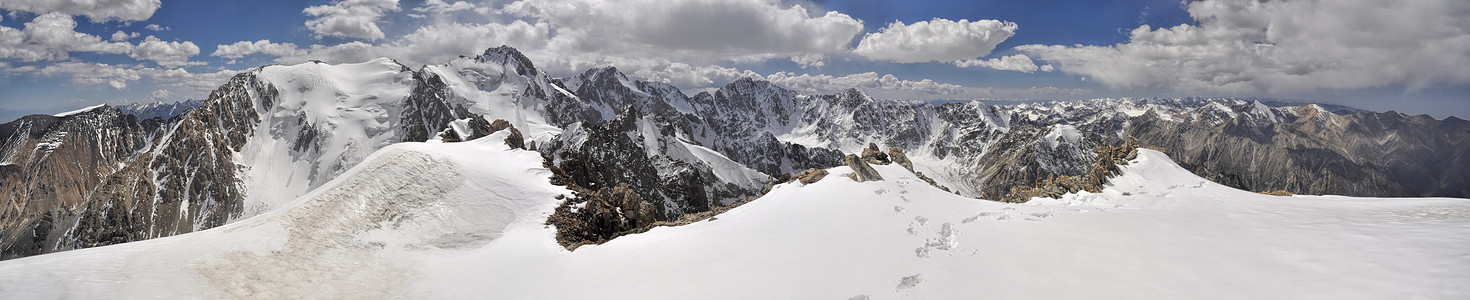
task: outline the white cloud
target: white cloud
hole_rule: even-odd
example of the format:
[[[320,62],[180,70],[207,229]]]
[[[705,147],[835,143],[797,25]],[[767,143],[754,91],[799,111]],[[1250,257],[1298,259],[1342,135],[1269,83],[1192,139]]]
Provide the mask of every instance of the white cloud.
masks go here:
[[[460,11],[473,10],[478,8],[476,5],[462,1],[456,1],[453,3],[449,3],[444,0],[429,0],[419,7],[413,8],[414,11],[421,13],[440,15]],[[423,17],[423,15],[418,15],[418,17]]]
[[[975,59],[956,61],[953,63],[957,66],[965,68],[980,67],[1000,70],[1015,71],[1026,73],[1032,73],[1038,70],[1049,72],[1053,69],[1050,65],[1039,67],[1027,56],[1023,54],[1017,54],[998,58],[994,58],[986,60]]]
[[[778,72],[767,76],[765,79],[784,87],[805,93],[836,93],[851,88],[859,88],[870,92],[874,90],[903,91],[914,91],[934,95],[957,95],[965,92],[965,87],[958,85],[938,82],[928,79],[924,79],[916,81],[901,79],[891,74],[880,75],[875,72],[869,72],[840,76],[803,74],[799,75],[785,72]]]
[[[59,13],[70,15],[79,15],[86,16],[92,23],[100,23],[111,20],[126,21],[141,21],[149,19],[161,5],[161,0],[107,0],[103,1],[95,0],[6,0],[0,2],[0,9],[29,12],[38,14]]]
[[[398,0],[335,0],[332,4],[328,5],[311,6],[303,10],[305,14],[314,18],[305,22],[306,27],[314,32],[319,39],[326,36],[332,36],[373,40],[384,38],[384,34],[377,24],[378,20],[387,12],[399,10]]]
[[[1470,14],[1470,2],[1459,0],[1423,0],[1392,2],[1365,0],[1306,1],[1209,0],[1188,3],[1188,13],[1199,25],[1186,24],[1167,28],[1139,27],[1131,31],[1129,42],[1107,46],[1024,45],[1017,49],[1054,64],[1062,71],[1120,89],[1165,89],[1187,92],[1207,92],[1231,94],[1291,94],[1319,90],[1368,88],[1401,85],[1414,89],[1441,84],[1455,85],[1470,83]]]
[[[164,31],[171,30],[171,28],[166,26],[162,26],[157,24],[146,24],[145,29],[156,32],[159,31]]]
[[[101,37],[74,31],[77,24],[71,16],[60,13],[48,13],[37,17],[25,24],[23,29],[0,26],[0,58],[24,61],[61,60],[69,58],[69,52],[89,52],[115,54],[126,53],[132,50],[132,45],[125,42],[112,43],[103,41]]]
[[[551,35],[550,25],[543,23],[530,24],[524,21],[515,21],[508,24],[491,23],[483,24],[467,24],[453,23],[424,26],[390,44],[381,47],[380,54],[414,64],[439,64],[462,55],[477,55],[490,48],[502,45],[509,45],[522,50],[530,50],[545,49]]]
[[[614,66],[630,74],[637,73],[688,88],[724,83],[739,77],[718,67],[701,67],[729,61],[756,62],[774,58],[791,58],[807,67],[824,67],[825,53],[843,52],[854,36],[862,30],[862,22],[837,12],[815,12],[801,6],[784,6],[774,0],[689,0],[685,1],[617,0],[607,2],[587,0],[558,1],[526,0],[508,4],[487,17],[514,17],[513,22],[461,23],[464,18],[436,18],[414,31],[386,42],[349,42],[344,44],[303,46],[245,41],[218,46],[212,56],[235,58],[257,53],[276,56],[276,62],[288,64],[317,59],[332,63],[363,61],[379,57],[391,57],[411,67],[427,64],[438,64],[463,55],[476,55],[491,47],[509,45],[523,51],[541,70],[558,74],[576,74],[593,67]],[[458,1],[430,1],[412,10],[422,12],[480,10],[485,7],[470,8]],[[387,2],[338,1],[329,6],[307,10],[340,9],[345,6],[396,7]],[[380,33],[356,36],[382,37]],[[327,24],[317,19],[313,24]]]
[[[279,57],[293,57],[303,55],[305,53],[294,44],[288,43],[273,43],[269,40],[263,39],[258,41],[240,41],[233,44],[225,45],[218,45],[215,51],[210,55],[212,56],[236,59],[249,55],[259,53]]]
[[[140,36],[141,34],[136,32],[128,33],[120,30],[111,35],[110,40],[116,42],[122,42]]]
[[[808,67],[820,69],[825,66],[825,54],[814,53],[813,54],[809,54],[793,56],[789,59],[798,64],[803,69],[810,68]]]
[[[732,68],[713,65],[701,66],[692,66],[685,63],[664,61],[654,61],[651,65],[635,66],[635,70],[630,75],[641,80],[668,83],[678,87],[709,87],[728,83],[743,77],[752,77],[761,78],[761,76],[749,70],[742,71]],[[619,67],[621,71],[625,67]]]
[[[549,48],[562,53],[592,53],[628,57],[671,57],[702,62],[730,60],[756,60],[814,53],[829,53],[844,49],[854,36],[862,30],[862,22],[838,12],[814,13],[801,6],[784,6],[776,0],[741,1],[737,0],[692,0],[688,1],[632,0],[598,1],[594,0],[523,0],[506,5],[501,11],[518,16],[532,18],[549,24],[556,33]]]
[[[197,64],[203,63],[189,63],[189,57],[199,54],[200,50],[195,44],[189,41],[177,42],[163,41],[151,35],[146,38],[134,48],[130,56],[136,59],[154,61],[162,66],[169,67]]]
[[[148,94],[144,99],[151,100],[157,100],[162,101],[160,100],[168,99],[172,94],[171,90],[165,89],[156,89]]]
[[[35,71],[38,76],[47,77],[62,75],[68,75],[73,84],[88,86],[105,85],[117,90],[125,90],[130,83],[142,79],[144,74],[155,69],[132,69],[105,64],[97,63],[63,62],[42,67]]]
[[[963,19],[957,22],[945,19],[936,18],[930,21],[922,21],[907,25],[899,21],[894,21],[879,32],[866,34],[852,52],[872,60],[905,63],[915,63],[935,61],[946,62],[969,59],[986,56],[999,44],[1013,35],[1018,27],[1016,23],[993,20],[979,20],[972,22]]]
[[[20,74],[27,76],[52,77],[67,77],[70,84],[82,87],[111,88],[117,90],[125,90],[146,79],[144,86],[150,86],[156,90],[141,100],[152,101],[166,101],[181,100],[186,97],[190,98],[201,99],[241,71],[237,70],[223,70],[207,73],[192,73],[182,68],[159,68],[145,67],[140,64],[134,65],[113,65],[100,63],[61,62],[41,67],[32,66],[12,67],[0,66],[6,76],[14,76]]]

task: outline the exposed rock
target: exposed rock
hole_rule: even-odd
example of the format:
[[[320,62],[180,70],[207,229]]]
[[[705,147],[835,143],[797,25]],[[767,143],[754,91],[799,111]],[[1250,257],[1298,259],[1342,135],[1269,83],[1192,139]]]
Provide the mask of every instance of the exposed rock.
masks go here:
[[[1086,174],[1074,176],[1062,176],[1050,175],[1044,180],[1038,181],[1032,186],[1014,186],[1001,201],[1016,203],[1024,203],[1035,197],[1057,198],[1069,193],[1084,191],[1095,193],[1100,192],[1107,180],[1121,173],[1120,165],[1125,165],[1137,156],[1137,145],[1130,140],[1119,146],[1100,145],[1097,149],[1098,159]]]
[[[579,160],[564,160],[560,166],[554,165],[549,155],[544,163],[554,174],[550,179],[553,184],[562,185],[573,191],[574,197],[570,198],[557,197],[564,200],[547,220],[546,224],[557,226],[557,242],[570,250],[585,244],[598,244],[641,228],[645,230],[657,220],[659,212],[655,206],[642,198],[627,183],[620,183],[610,188],[605,186],[596,190],[589,189],[578,184],[578,181],[589,181],[586,165]]]
[[[1264,191],[1258,192],[1258,193],[1266,195],[1279,196],[1293,196],[1294,194],[1285,190],[1276,190],[1274,191]]]
[[[882,181],[883,179],[879,173],[870,165],[862,159],[855,155],[850,154],[846,156],[845,163],[853,172],[848,176],[855,181],[861,182],[870,181]]]
[[[501,130],[509,129],[510,133],[505,140],[505,144],[514,149],[525,149],[524,138],[519,130],[514,127],[508,122],[502,119],[497,119],[492,122],[487,122],[483,117],[477,116],[470,119],[469,124],[474,133],[468,138],[471,140],[490,135]]]
[[[800,181],[803,185],[807,184],[811,184],[819,181],[829,174],[829,172],[823,169],[809,169],[794,176],[794,179]]]
[[[897,147],[892,147],[889,149],[888,156],[892,162],[896,163],[904,167],[910,171],[914,171],[913,165],[901,148]]]
[[[0,126],[0,260],[55,251],[52,243],[61,235],[54,232],[70,229],[69,209],[86,204],[91,191],[106,183],[105,177],[118,169],[140,151],[146,149],[153,138],[160,134],[165,124],[161,117],[142,121],[109,105],[62,117],[47,115],[30,115]]]
[[[862,150],[861,156],[864,161],[870,164],[885,165],[891,163],[889,156],[880,150],[877,145],[873,143],[869,143],[868,147]]]

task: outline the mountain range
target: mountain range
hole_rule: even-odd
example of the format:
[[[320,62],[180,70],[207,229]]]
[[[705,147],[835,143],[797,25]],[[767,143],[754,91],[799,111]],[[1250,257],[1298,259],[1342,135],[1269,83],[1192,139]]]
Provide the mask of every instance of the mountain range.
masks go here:
[[[958,196],[995,200],[1007,199],[1013,187],[1030,185],[1050,177],[1084,174],[1098,160],[1097,147],[1132,141],[1158,148],[1198,177],[1243,190],[1381,197],[1470,196],[1470,122],[1318,105],[1207,98],[1102,99],[1001,105],[976,102],[935,103],[873,99],[856,88],[833,94],[803,94],[760,79],[745,78],[691,95],[667,83],[634,80],[612,67],[592,69],[575,76],[558,78],[541,71],[516,49],[504,46],[486,50],[483,54],[414,69],[387,58],[352,64],[309,63],[260,67],[238,74],[202,100],[168,104],[93,107],[70,113],[28,116],[0,125],[0,229],[0,259],[160,238],[222,226],[285,207],[346,173],[381,149],[403,142],[438,142],[475,120],[504,120],[524,136],[525,147],[542,155],[547,165],[574,173],[575,185],[596,191],[624,185],[655,207],[655,219],[669,221],[763,195],[784,175],[843,166],[846,153],[859,153],[871,144],[902,149],[914,169]]]

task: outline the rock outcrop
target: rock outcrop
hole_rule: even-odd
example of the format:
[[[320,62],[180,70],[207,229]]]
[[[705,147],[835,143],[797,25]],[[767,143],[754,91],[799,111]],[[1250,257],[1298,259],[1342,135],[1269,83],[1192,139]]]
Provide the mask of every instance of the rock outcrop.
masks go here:
[[[561,245],[571,250],[581,245],[601,243],[634,230],[652,225],[655,221],[656,210],[652,204],[642,200],[627,184],[619,184],[611,188],[605,187],[592,191],[577,189],[576,196],[563,203],[547,220],[547,224],[555,226],[558,230],[556,238]]]
[[[1125,165],[1136,157],[1138,145],[1130,141],[1118,146],[1100,145],[1097,149],[1098,158],[1092,165],[1087,172],[1081,175],[1065,176],[1052,175],[1030,186],[1020,186],[1012,187],[1008,194],[1001,200],[1005,202],[1020,203],[1026,202],[1035,197],[1057,198],[1069,193],[1084,191],[1095,193],[1100,192],[1107,180],[1121,173],[1120,165]]]
[[[870,165],[863,159],[855,155],[850,154],[846,156],[845,163],[852,171],[848,176],[855,181],[861,182],[872,181],[882,181],[883,177]]]
[[[794,176],[793,178],[803,184],[803,185],[810,184],[817,182],[826,177],[830,173],[823,169],[809,169]]]
[[[870,143],[867,147],[862,150],[861,156],[864,161],[870,164],[882,165],[886,165],[892,162],[889,158],[889,155],[880,150],[876,144]]]

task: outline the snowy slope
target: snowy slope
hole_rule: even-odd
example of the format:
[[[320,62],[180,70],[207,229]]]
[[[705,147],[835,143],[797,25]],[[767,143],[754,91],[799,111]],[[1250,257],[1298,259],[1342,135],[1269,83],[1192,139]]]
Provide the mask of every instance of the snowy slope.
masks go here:
[[[527,298],[550,299],[617,298],[862,298],[1192,298],[1470,298],[1470,234],[1470,201],[1463,199],[1378,199],[1335,197],[1274,197],[1235,190],[1199,179],[1156,152],[1146,150],[1103,193],[1069,195],[1061,199],[1037,199],[1025,206],[962,198],[930,187],[896,165],[875,166],[888,181],[857,183],[845,178],[846,167],[830,169],[834,174],[813,185],[783,184],[766,196],[707,221],[681,227],[665,227],[568,252],[552,240],[554,229],[541,225],[563,189],[548,184],[537,153],[505,148],[502,132],[485,139],[455,144],[400,144],[383,149],[337,179],[280,209],[251,219],[192,234],[0,262],[0,298],[219,297],[272,298]]]
[[[237,155],[245,167],[242,178],[246,190],[246,217],[274,209],[334,178],[375,151],[398,141],[398,124],[403,101],[410,93],[413,83],[412,73],[391,59],[381,58],[363,63],[332,65],[312,62],[288,66],[267,66],[257,71],[263,83],[273,86],[278,95],[252,95],[258,99],[268,99],[263,107],[257,107],[261,120],[255,132]]]

